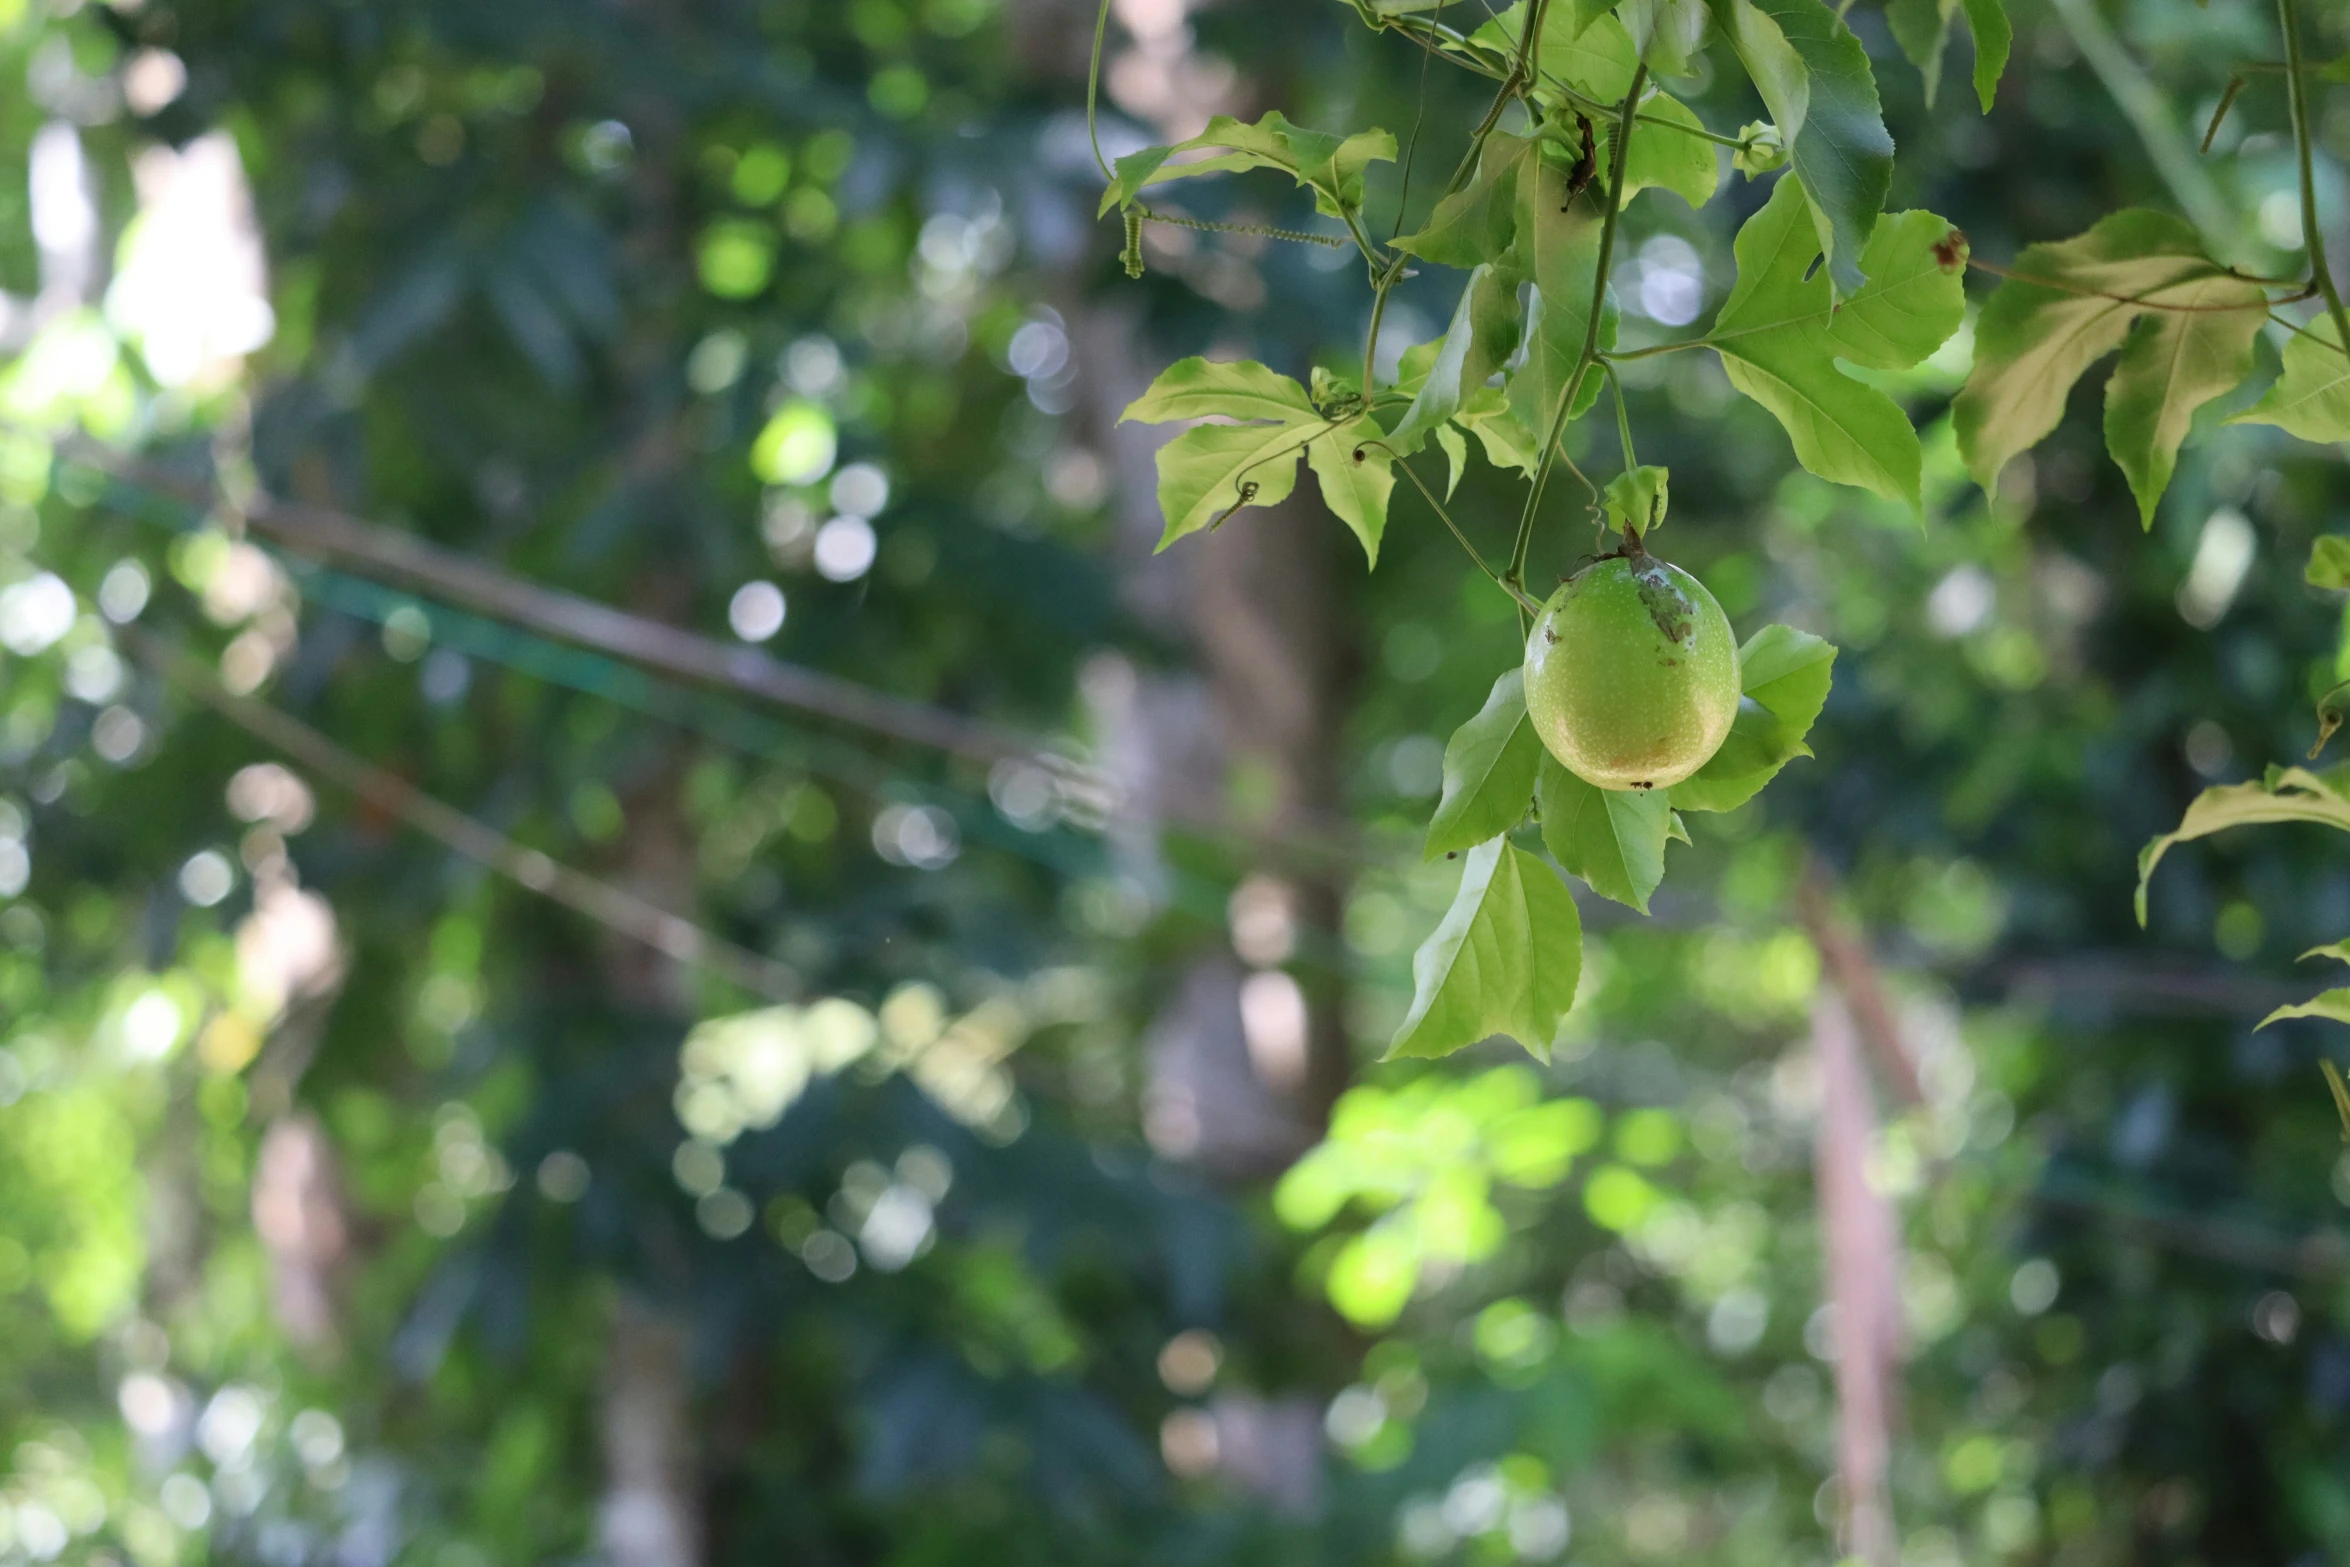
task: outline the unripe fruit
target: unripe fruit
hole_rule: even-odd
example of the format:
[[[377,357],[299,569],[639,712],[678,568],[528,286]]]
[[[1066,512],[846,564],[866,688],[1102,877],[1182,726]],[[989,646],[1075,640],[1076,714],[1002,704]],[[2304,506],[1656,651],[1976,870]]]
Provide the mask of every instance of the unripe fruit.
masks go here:
[[[1523,684],[1530,718],[1545,746],[1567,769],[1600,788],[1619,790],[1665,787],[1684,780],[1711,758],[1727,736],[1738,711],[1741,687],[1737,647],[1727,617],[1713,597],[1693,576],[1651,555],[1637,553],[1598,560],[1566,580],[1545,606],[1527,642]]]

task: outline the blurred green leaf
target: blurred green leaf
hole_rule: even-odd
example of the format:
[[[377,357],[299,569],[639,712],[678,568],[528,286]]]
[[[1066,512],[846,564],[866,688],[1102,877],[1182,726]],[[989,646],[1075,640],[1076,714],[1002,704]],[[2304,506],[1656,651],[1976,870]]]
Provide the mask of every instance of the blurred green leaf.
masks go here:
[[[2153,873],[2170,847],[2238,826],[2288,822],[2316,823],[2350,831],[2350,804],[2330,777],[2297,768],[2273,769],[2263,780],[2207,788],[2192,801],[2177,828],[2150,841],[2140,852],[2135,905],[2140,926],[2147,920],[2147,888]]]

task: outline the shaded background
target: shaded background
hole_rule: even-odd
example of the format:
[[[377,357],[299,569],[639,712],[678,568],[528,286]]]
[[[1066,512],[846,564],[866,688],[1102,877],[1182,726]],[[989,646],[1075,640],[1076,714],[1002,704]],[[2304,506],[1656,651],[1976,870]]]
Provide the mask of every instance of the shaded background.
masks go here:
[[[1927,526],[1794,471],[1782,433],[1699,353],[1627,364],[1644,455],[1675,470],[1669,550],[1745,629],[1779,618],[1845,649],[1811,761],[1677,850],[1653,919],[1587,905],[1586,993],[1548,1069],[1497,1042],[1443,1064],[1375,1065],[1453,877],[1416,852],[1446,736],[1515,657],[1516,619],[1417,504],[1400,499],[1379,572],[1304,498],[1156,556],[1149,433],[1115,413],[1180,353],[1247,353],[1293,373],[1358,352],[1370,290],[1341,251],[1153,228],[1141,283],[1121,273],[1081,112],[1092,12],[1071,0],[508,0],[508,4],[0,0],[0,1124],[0,1561],[328,1563],[1829,1562],[1837,1430],[1813,1174],[1823,1092],[1811,1014],[1838,931],[1888,992],[1902,1054],[1872,1058],[1882,1128],[1851,1145],[1897,1212],[1906,1354],[1889,1471],[1902,1563],[2312,1563],[2350,1556],[2350,1342],[2338,1128],[2314,1071],[2326,1024],[2250,1025],[2313,986],[2292,955],[2350,929],[2350,883],[2323,837],[2274,828],[2174,853],[2140,934],[2128,906],[2135,852],[2200,788],[2297,755],[2340,664],[2340,608],[2297,573],[2345,492],[2337,458],[2256,428],[2206,431],[2147,536],[2097,440],[2095,395],[1987,501],[1964,483],[1945,416],[1966,340],[1898,382],[1928,439]],[[2289,271],[2300,227],[2280,94],[2258,77],[2203,158],[2192,147],[2234,64],[2277,52],[2258,7],[2020,0],[2016,57],[1987,117],[1952,59],[1932,101],[1873,4],[1854,7],[1901,150],[1893,204],[1943,212],[1993,261],[2136,201],[2187,212],[2231,260]],[[1228,111],[1420,133],[1417,211],[1482,105],[1335,3],[1114,0],[1102,136],[1113,155]],[[1632,342],[1667,339],[1728,292],[1730,233],[1767,191],[1736,178],[1703,214],[1659,193],[1629,213],[1619,283]],[[1186,186],[1197,216],[1309,225],[1278,178]],[[1396,292],[1383,341],[1434,336],[1456,281],[1434,267]],[[704,638],[621,657],[582,600]],[[1726,72],[1675,89],[1724,132],[1761,112]],[[1476,465],[1458,512],[1498,543],[1517,492]],[[2340,199],[2350,98],[2321,99],[2321,199]],[[1562,521],[1537,539],[1536,568],[1563,571],[1583,543]],[[474,820],[453,853],[414,790]],[[451,552],[399,565],[374,528]]]

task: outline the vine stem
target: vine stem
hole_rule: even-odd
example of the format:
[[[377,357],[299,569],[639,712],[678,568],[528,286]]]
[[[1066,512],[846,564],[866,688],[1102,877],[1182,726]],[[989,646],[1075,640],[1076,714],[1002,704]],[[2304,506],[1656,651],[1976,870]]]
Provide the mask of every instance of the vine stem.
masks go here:
[[[2316,204],[2313,170],[2313,155],[2299,18],[2296,0],[2278,0],[2285,48],[2288,98],[2296,145],[2304,237],[2313,279],[2336,329],[2338,349],[2350,356],[2350,318],[2328,266]]]
[[[1639,466],[1635,451],[1625,394],[1621,378],[1613,364],[1603,357],[1598,361],[1611,386],[1625,471],[1630,472]]]
[[[1497,572],[1476,548],[1426,483],[1401,457],[1394,457],[1394,464],[1421,494],[1479,570],[1529,613],[1539,614],[1543,606],[1521,589],[1510,584]],[[1365,442],[1388,451],[1393,457],[1393,448],[1382,442]]]
[[[1611,166],[1591,302],[1582,349],[1550,425],[1517,532],[1506,579],[1510,586],[1522,589],[1534,521],[1548,477],[1582,385],[1599,356],[1598,340],[1603,318],[1630,143],[1641,95],[1646,85],[1647,67],[1638,65],[1620,109],[1611,156]]]

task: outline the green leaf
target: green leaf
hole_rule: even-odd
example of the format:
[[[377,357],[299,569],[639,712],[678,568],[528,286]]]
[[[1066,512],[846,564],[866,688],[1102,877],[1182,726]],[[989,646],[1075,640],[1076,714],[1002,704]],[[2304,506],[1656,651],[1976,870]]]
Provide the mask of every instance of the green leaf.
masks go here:
[[[1417,451],[1426,432],[1440,428],[1459,411],[1464,399],[1479,391],[1515,350],[1520,329],[1515,282],[1488,263],[1475,269],[1456,307],[1453,321],[1439,344],[1429,372],[1390,441],[1397,455],[1405,457]]]
[[[1675,810],[1727,811],[1737,808],[1761,790],[1791,759],[1812,754],[1805,741],[1829,694],[1836,648],[1822,639],[1783,625],[1768,625],[1741,648],[1742,700],[1729,737],[1697,773],[1668,791]]]
[[[2139,925],[2147,924],[2147,884],[2169,847],[2238,826],[2286,822],[2310,822],[2350,831],[2350,803],[2329,778],[2299,767],[2272,771],[2266,779],[2206,789],[2191,802],[2178,828],[2152,840],[2141,850],[2135,904]]]
[[[1504,388],[1484,388],[1466,399],[1455,418],[1458,425],[1477,437],[1490,463],[1497,467],[1514,469],[1530,476],[1538,463],[1540,438],[1519,419]]]
[[[1590,319],[1603,224],[1598,205],[1588,194],[1569,196],[1564,172],[1537,158],[1527,160],[1522,170],[1517,252],[1522,269],[1536,289],[1528,315],[1526,359],[1508,383],[1510,406],[1535,437],[1536,447],[1551,427],[1581,358]],[[1577,394],[1574,416],[1586,411],[1599,397],[1601,375],[1586,371]],[[1613,347],[1617,317],[1612,297],[1604,303],[1597,342],[1602,349]]]
[[[1963,322],[1964,242],[1945,220],[1921,210],[1890,215],[1878,224],[1864,255],[1868,281],[1837,307],[1826,276],[1810,270],[1822,251],[1799,189],[1783,179],[1763,208],[1742,227],[1735,242],[1738,278],[1707,339],[1717,351],[1734,386],[1769,409],[1786,429],[1802,466],[1823,478],[1864,488],[1917,509],[1921,502],[1920,444],[1907,416],[1891,398],[1841,372],[1838,357],[1872,369],[1908,369],[1935,351]]]
[[[1314,439],[1306,447],[1307,462],[1317,479],[1325,504],[1361,540],[1371,565],[1376,566],[1394,480],[1391,455],[1384,443],[1384,432],[1368,416],[1358,416]]]
[[[1602,498],[1606,513],[1612,525],[1619,531],[1628,529],[1643,539],[1663,521],[1669,506],[1669,471],[1660,465],[1643,465],[1621,473],[1605,487]]]
[[[1715,15],[1777,124],[1811,208],[1835,294],[1847,296],[1859,290],[1867,269],[1862,255],[1890,187],[1894,144],[1885,128],[1865,48],[1838,16],[1819,0],[1712,0]]]
[[[2343,1140],[2350,1144],[2350,1085],[2346,1085],[2340,1071],[2331,1060],[2321,1058],[2320,1064],[2343,1128]]]
[[[2305,582],[2316,587],[2335,590],[2350,589],[2350,536],[2326,535],[2314,541],[2304,575]]]
[[[1214,361],[1195,356],[1175,362],[1159,375],[1149,388],[1120,414],[1120,424],[1132,420],[1154,423],[1222,416],[1239,421],[1266,420],[1291,422],[1318,417],[1304,389],[1294,380],[1251,361]]]
[[[1393,248],[1432,262],[1466,268],[1479,266],[1507,253],[1515,235],[1521,170],[1534,144],[1529,139],[1498,132],[1489,136],[1480,154],[1479,165],[1467,185],[1442,197],[1419,232],[1395,240]]]
[[[1541,753],[1536,793],[1544,845],[1567,871],[1582,878],[1598,894],[1647,914],[1651,895],[1662,881],[1664,852],[1673,814],[1667,790],[1605,790],[1588,783],[1545,752]]]
[[[1178,539],[1213,524],[1241,506],[1270,506],[1286,499],[1294,490],[1298,458],[1312,439],[1316,422],[1283,424],[1201,425],[1186,430],[1157,450],[1158,500],[1166,521],[1158,549],[1163,550]]]
[[[1554,6],[1544,24],[1535,67],[1541,75],[1561,81],[1587,97],[1616,102],[1626,95],[1640,59],[1630,35],[1613,14],[1598,14],[1583,22],[1584,8],[1579,4],[1572,18]],[[1470,34],[1469,43],[1506,56],[1514,56],[1521,37],[1527,8],[1520,0]],[[1572,20],[1580,25],[1561,25]]]
[[[1973,80],[1983,112],[1988,113],[2011,46],[2013,31],[2000,0],[1891,0],[1886,9],[1887,22],[1903,52],[1922,72],[1927,106],[1933,106],[1954,21],[1963,13],[1974,40],[1975,58]]]
[[[1713,197],[1719,185],[1720,165],[1714,142],[1651,123],[1639,124],[1631,141],[1624,178],[1626,203],[1643,190],[1657,187],[1679,196],[1693,208],[1702,208]],[[1703,128],[1696,114],[1677,99],[1658,92],[1642,105],[1644,114],[1695,130]],[[1601,167],[1608,167],[1607,134],[1596,138]]]
[[[2255,341],[2267,317],[2267,294],[2256,284],[2221,275],[2195,281],[2167,296],[2184,308],[2145,311],[2132,326],[2106,390],[2104,431],[2109,451],[2123,469],[2139,505],[2143,527],[2150,527],[2198,408],[2241,384],[2253,369]]]
[[[1500,837],[1467,852],[1461,886],[1447,914],[1414,955],[1415,996],[1387,1056],[1441,1057],[1500,1033],[1510,1035],[1539,1059],[1548,1061],[1549,1047],[1574,1000],[1581,968],[1581,926],[1572,894],[1549,866]]]
[[[1396,148],[1392,134],[1374,129],[1344,137],[1294,126],[1275,110],[1251,126],[1227,116],[1216,116],[1199,136],[1173,146],[1146,148],[1117,160],[1114,175],[1100,199],[1099,214],[1132,202],[1147,186],[1214,173],[1261,167],[1283,170],[1314,193],[1317,209],[1333,217],[1361,206],[1365,171],[1371,162],[1395,160]],[[1174,154],[1207,150],[1215,155],[1179,165],[1168,161]]]
[[[2350,1024],[2350,988],[2337,988],[2323,992],[2306,1002],[2281,1006],[2269,1013],[2255,1028],[2264,1028],[2283,1019],[2315,1018]],[[2350,1130],[2350,1110],[2345,1110],[2345,1127]],[[2342,1110],[2341,1090],[2337,1087],[2337,1108]]]
[[[1525,817],[1535,795],[1537,761],[1545,754],[1526,713],[1521,670],[1513,669],[1497,678],[1481,711],[1454,731],[1444,751],[1442,795],[1427,832],[1423,857],[1430,860],[1469,848],[1510,831]]]
[[[2350,358],[2341,351],[2330,315],[2321,314],[2301,332],[2288,338],[2282,351],[2282,374],[2256,404],[2231,418],[2230,423],[2268,423],[2304,440],[2322,444],[2350,440]]]
[[[2311,948],[2299,955],[2298,961],[2307,961],[2313,958],[2324,957],[2345,964],[2350,964],[2350,939]]]
[[[2072,387],[2091,365],[2118,347],[2124,354],[2107,391],[2107,445],[2130,477],[2144,519],[2150,521],[2195,408],[2243,378],[2250,368],[2250,343],[2266,313],[2266,297],[2257,286],[2231,277],[2204,253],[2197,231],[2182,219],[2141,208],[2113,214],[2073,240],[2029,247],[2015,260],[2014,274],[1993,295],[1977,323],[1975,367],[1953,406],[1954,427],[1969,470],[1988,492],[2008,459],[2035,444],[2057,425]]]
[[[1973,80],[1981,110],[1987,114],[1993,106],[1996,89],[2010,54],[2013,31],[2002,0],[1960,0],[1976,47]]]
[[[1771,624],[1759,631],[1740,648],[1742,693],[1754,699],[1794,730],[1798,741],[1807,734],[1823,709],[1832,685],[1832,670],[1838,649],[1821,638],[1785,625]]]
[[[1434,438],[1447,457],[1448,467],[1445,497],[1447,501],[1451,499],[1466,466],[1467,456],[1466,441],[1459,429],[1449,423],[1435,428]]]
[[[1945,49],[1958,8],[1958,0],[1890,0],[1885,9],[1888,26],[1905,57],[1921,71],[1926,105],[1930,108],[1936,96]]]
[[[1690,58],[1702,45],[1707,18],[1706,0],[1623,0],[1615,13],[1630,39],[1637,56],[1658,75],[1675,76],[1688,75]]]

